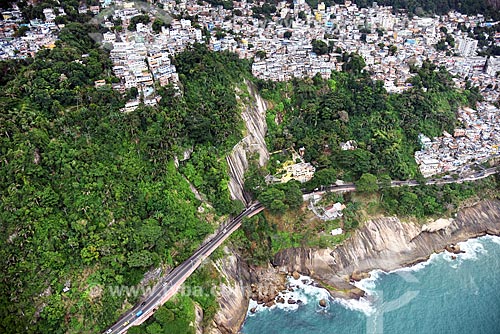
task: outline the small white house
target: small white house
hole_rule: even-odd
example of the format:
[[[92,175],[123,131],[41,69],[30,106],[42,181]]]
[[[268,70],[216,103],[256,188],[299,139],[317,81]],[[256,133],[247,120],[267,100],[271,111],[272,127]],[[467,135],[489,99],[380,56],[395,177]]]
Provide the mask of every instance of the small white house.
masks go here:
[[[333,236],[339,235],[343,233],[342,229],[340,228],[335,229],[331,230],[330,234]]]

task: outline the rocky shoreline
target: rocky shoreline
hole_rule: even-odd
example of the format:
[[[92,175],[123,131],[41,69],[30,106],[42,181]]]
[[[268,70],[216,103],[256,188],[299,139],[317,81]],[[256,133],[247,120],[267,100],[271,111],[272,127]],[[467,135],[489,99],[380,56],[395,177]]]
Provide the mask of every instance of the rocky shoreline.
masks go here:
[[[205,332],[213,334],[222,334],[237,333],[244,321],[248,308],[250,297],[261,304],[271,306],[278,302],[276,298],[280,292],[287,288],[285,282],[287,274],[296,276],[300,273],[309,276],[329,291],[331,296],[337,298],[361,298],[365,293],[351,283],[368,277],[370,271],[377,269],[388,271],[415,264],[426,260],[434,253],[445,251],[456,253],[462,252],[456,243],[488,234],[493,235],[500,235],[500,200],[490,200],[481,202],[460,211],[454,219],[440,220],[422,226],[411,222],[402,222],[396,217],[379,218],[368,221],[341,245],[333,249],[294,248],[284,250],[276,254],[271,264],[266,268],[251,268],[242,261],[233,263],[232,275],[226,275],[227,285],[221,291],[220,303],[221,307],[214,320],[212,329]]]
[[[389,271],[427,260],[431,254],[447,250],[451,252],[459,252],[456,243],[488,234],[495,235],[500,235],[500,201],[494,200],[481,202],[471,207],[461,210],[454,219],[449,221],[445,224],[441,221],[436,224],[438,228],[431,228],[427,225],[422,226],[409,222],[401,222],[397,217],[382,218],[370,220],[341,245],[333,249],[324,249],[298,248],[284,250],[275,255],[273,265],[284,271],[290,272],[297,271],[311,277],[324,285],[334,297],[358,298],[364,294],[352,285],[350,281],[364,278],[371,270],[378,269]]]

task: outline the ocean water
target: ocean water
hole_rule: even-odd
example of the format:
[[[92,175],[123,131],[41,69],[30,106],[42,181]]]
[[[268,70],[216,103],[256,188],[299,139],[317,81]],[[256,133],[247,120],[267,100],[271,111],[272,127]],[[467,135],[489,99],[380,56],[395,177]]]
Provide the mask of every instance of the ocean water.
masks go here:
[[[432,255],[429,260],[408,268],[399,269],[392,272],[373,271],[371,277],[356,284],[367,292],[367,297],[356,301],[348,301],[329,298],[327,291],[307,284],[310,278],[304,276],[296,280],[290,278],[290,284],[298,286],[294,291],[284,294],[285,302],[290,297],[296,300],[300,299],[303,303],[299,305],[279,304],[270,308],[260,307],[252,300],[249,309],[257,306],[257,312],[253,314],[249,311],[244,325],[240,331],[244,334],[313,334],[317,333],[334,334],[354,333],[421,334],[456,334],[461,333],[500,334],[500,237],[486,236],[469,240],[459,244],[465,252],[452,259],[452,254],[446,252]],[[322,298],[328,299],[327,308],[322,308],[318,303]]]

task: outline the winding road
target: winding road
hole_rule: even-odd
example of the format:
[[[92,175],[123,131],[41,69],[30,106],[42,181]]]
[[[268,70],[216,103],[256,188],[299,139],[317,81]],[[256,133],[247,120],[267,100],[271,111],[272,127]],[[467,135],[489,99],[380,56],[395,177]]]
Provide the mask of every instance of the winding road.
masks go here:
[[[114,334],[125,333],[129,327],[139,325],[149,318],[154,312],[177,292],[182,284],[203,261],[241,225],[243,218],[252,216],[258,213],[264,209],[263,205],[258,202],[254,202],[237,216],[229,220],[222,230],[217,232],[212,238],[205,243],[190,257],[180,265],[164,276],[161,281],[144,301],[125,313],[119,320],[104,333],[109,334]]]
[[[239,228],[244,218],[253,216],[264,209],[263,205],[258,202],[254,202],[237,216],[229,220],[227,224],[210,239],[206,242],[190,257],[180,265],[164,276],[160,282],[146,298],[144,301],[125,313],[116,323],[103,333],[106,334],[118,334],[125,333],[129,327],[139,325],[149,318],[162,305],[176,293],[184,282],[214,250],[224,242],[235,230]],[[453,183],[460,183],[478,180],[490,176],[499,172],[496,168],[489,168],[466,176],[455,178],[449,176],[437,179],[432,179],[426,180],[425,185],[437,185]],[[356,187],[354,183],[346,183],[339,185],[321,186],[321,189],[316,189],[312,192],[304,193],[304,201],[309,196],[315,194],[321,194],[325,192],[346,192],[355,191]],[[391,187],[410,186],[417,186],[421,183],[415,180],[408,180],[406,181],[391,181]]]
[[[485,178],[489,176],[493,175],[499,172],[496,167],[492,168],[486,169],[468,175],[455,178],[448,176],[441,178],[428,179],[423,185],[439,185],[455,183],[460,183],[474,181]],[[325,192],[348,192],[355,191],[356,189],[355,183],[346,183],[339,185],[334,184],[327,186],[322,186],[318,188],[311,192],[304,192],[304,200],[306,200],[312,195],[317,194],[321,194]],[[408,186],[412,187],[417,186],[422,184],[415,180],[410,180],[400,181],[396,180],[391,182],[391,187],[395,187]]]

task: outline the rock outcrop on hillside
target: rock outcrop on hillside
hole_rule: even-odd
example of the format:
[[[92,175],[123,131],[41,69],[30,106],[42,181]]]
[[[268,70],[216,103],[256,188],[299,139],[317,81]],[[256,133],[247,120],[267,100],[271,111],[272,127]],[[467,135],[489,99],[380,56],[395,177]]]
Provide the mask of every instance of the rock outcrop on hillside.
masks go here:
[[[220,307],[213,320],[212,325],[204,332],[212,334],[226,334],[237,333],[244,322],[249,303],[248,287],[251,280],[249,266],[237,256],[230,253],[226,250],[227,255],[223,258],[216,261],[215,265],[218,270],[223,282],[219,287],[218,302]]]
[[[396,217],[374,219],[369,221],[342,245],[334,249],[322,249],[298,248],[283,250],[275,256],[273,264],[286,271],[290,272],[297,271],[311,276],[327,285],[338,289],[330,289],[334,296],[358,297],[361,291],[351,290],[353,286],[349,284],[350,279],[357,275],[376,269],[388,271],[427,259],[432,253],[442,251],[449,245],[487,234],[500,235],[500,201],[493,200],[482,202],[472,207],[463,209],[454,220],[450,220],[448,224],[439,224],[440,229],[424,229],[419,225],[408,222],[402,222]]]
[[[244,174],[248,167],[249,163],[248,158],[255,153],[259,159],[259,165],[263,167],[269,158],[269,153],[265,141],[265,136],[267,131],[266,116],[267,105],[255,88],[250,82],[245,81],[250,99],[244,103],[241,115],[245,124],[246,136],[234,147],[232,152],[226,158],[229,168],[230,181],[228,185],[232,199],[236,199],[241,201],[246,205],[252,200],[244,191],[243,187],[244,183]]]

